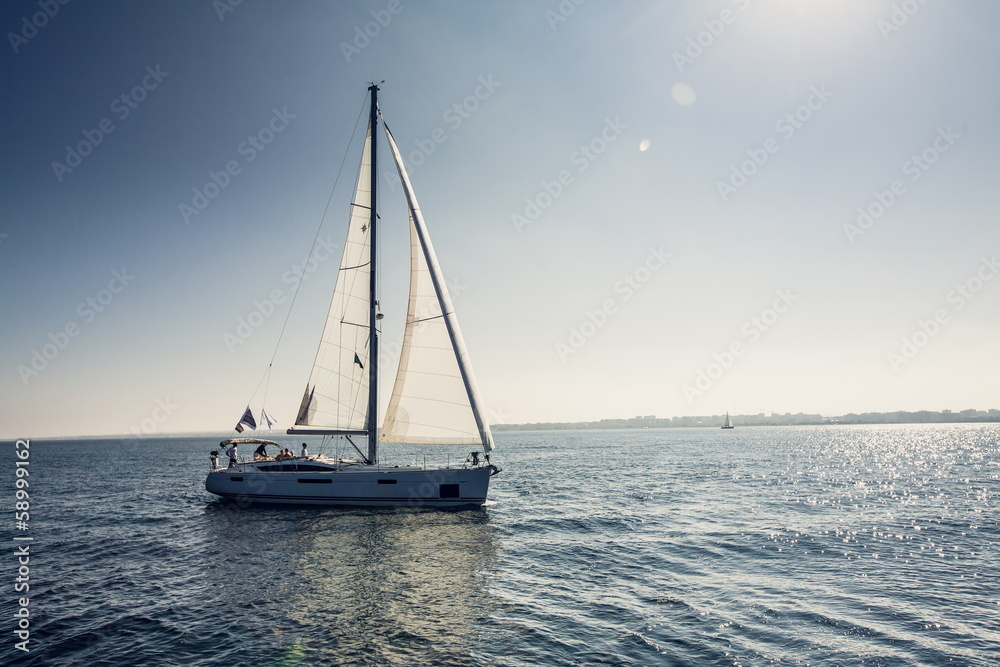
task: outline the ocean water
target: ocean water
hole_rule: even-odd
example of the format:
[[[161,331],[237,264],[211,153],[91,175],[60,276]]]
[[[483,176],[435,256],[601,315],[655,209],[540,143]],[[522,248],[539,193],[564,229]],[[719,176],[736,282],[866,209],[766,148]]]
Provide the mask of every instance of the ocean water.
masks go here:
[[[30,653],[15,649],[15,545],[5,548],[0,664],[9,665],[988,665],[1000,664],[1000,425],[905,425],[498,433],[494,461],[505,469],[492,482],[489,505],[481,510],[377,510],[338,508],[243,507],[216,499],[203,490],[209,452],[217,438],[163,438],[137,443],[112,440],[31,441],[29,531],[15,531],[13,513],[7,512],[7,535],[30,535]],[[14,504],[14,445],[8,441],[3,476],[7,509]],[[426,453],[408,449],[395,454],[410,463]]]

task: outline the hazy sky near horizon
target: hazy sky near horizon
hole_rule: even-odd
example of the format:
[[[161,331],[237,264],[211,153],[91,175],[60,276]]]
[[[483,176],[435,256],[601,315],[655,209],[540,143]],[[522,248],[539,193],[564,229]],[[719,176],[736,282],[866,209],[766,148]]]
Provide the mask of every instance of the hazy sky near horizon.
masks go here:
[[[380,106],[403,152],[457,310],[481,390],[494,422],[524,422],[769,411],[822,413],[999,407],[1000,403],[1000,193],[996,155],[1000,154],[999,4],[982,0],[724,0],[709,2],[331,2],[31,2],[3,3],[3,114],[0,253],[0,438],[43,436],[227,430],[252,398],[255,412],[264,398],[263,378],[341,163],[347,160],[267,382],[266,407],[284,429],[292,422],[312,363],[339,263],[359,147],[349,143],[371,79],[381,81]],[[382,178],[384,349],[400,339],[406,295],[406,217],[398,186]]]

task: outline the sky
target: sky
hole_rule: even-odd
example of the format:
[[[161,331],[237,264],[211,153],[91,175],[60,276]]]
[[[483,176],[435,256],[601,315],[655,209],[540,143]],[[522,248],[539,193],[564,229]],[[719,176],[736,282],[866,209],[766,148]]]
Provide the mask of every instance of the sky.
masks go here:
[[[1000,190],[998,183],[1000,5],[986,0],[807,0],[451,2],[388,0],[365,2],[59,2],[3,2],[0,276],[0,438],[228,430],[248,404],[266,407],[283,429],[292,423],[315,353],[337,271],[360,149],[355,131],[370,81],[381,82],[380,107],[400,146],[446,278],[490,419],[502,423],[756,412],[843,414],[847,412],[1000,408]],[[400,339],[406,296],[407,226],[404,203],[385,160],[381,200],[383,349]]]

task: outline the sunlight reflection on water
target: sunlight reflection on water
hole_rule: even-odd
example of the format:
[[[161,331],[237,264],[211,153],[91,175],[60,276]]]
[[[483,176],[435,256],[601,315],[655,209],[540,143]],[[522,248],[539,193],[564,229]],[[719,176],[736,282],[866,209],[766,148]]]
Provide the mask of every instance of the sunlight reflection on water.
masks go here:
[[[39,443],[33,449],[33,517],[40,555],[32,570],[38,649],[25,660],[0,647],[0,662],[21,664],[358,665],[711,664],[995,664],[1000,658],[997,551],[1000,426],[992,425],[911,425],[499,433],[496,459],[505,472],[494,479],[487,508],[468,512],[238,506],[216,500],[202,490],[211,440],[198,438],[153,440],[141,447],[118,441]]]

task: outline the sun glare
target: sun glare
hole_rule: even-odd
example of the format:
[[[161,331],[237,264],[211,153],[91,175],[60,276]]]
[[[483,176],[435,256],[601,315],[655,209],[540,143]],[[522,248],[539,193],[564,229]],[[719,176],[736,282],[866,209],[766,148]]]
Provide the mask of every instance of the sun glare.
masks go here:
[[[881,11],[875,4],[861,0],[771,0],[749,8],[746,13],[748,22],[757,31],[765,32],[778,41],[794,40],[834,47],[846,46],[854,35],[876,30],[876,24]]]

